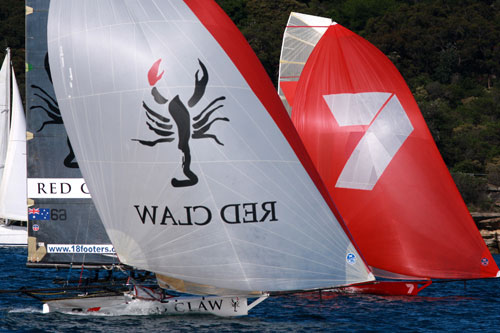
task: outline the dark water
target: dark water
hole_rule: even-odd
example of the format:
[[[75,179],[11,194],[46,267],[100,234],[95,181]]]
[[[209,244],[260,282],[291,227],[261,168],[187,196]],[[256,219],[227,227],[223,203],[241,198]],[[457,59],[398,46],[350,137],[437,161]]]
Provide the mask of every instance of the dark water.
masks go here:
[[[307,332],[315,331],[342,332],[375,332],[400,331],[423,332],[450,331],[497,332],[500,324],[500,279],[493,280],[469,281],[464,289],[464,282],[433,284],[416,297],[390,297],[350,295],[338,295],[324,298],[321,302],[316,295],[277,297],[269,299],[260,304],[246,317],[234,318],[222,318],[208,315],[170,316],[151,315],[147,316],[119,316],[71,315],[54,313],[42,314],[42,305],[37,300],[17,295],[0,294],[0,332],[18,331],[41,332],[145,332],[161,331],[184,332],[192,331],[201,332]],[[16,289],[22,287],[47,287],[55,277],[65,278],[69,275],[67,270],[56,271],[49,269],[29,269],[25,267],[26,249],[18,248],[0,248],[0,289]],[[500,256],[495,254],[495,260],[500,263]]]

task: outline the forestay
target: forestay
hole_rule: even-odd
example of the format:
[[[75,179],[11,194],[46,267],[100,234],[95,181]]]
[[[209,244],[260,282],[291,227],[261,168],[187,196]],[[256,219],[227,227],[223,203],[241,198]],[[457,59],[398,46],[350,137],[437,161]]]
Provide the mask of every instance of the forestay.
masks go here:
[[[106,229],[122,263],[191,282],[244,291],[274,291],[316,288],[349,284],[373,279],[364,262],[346,233],[335,208],[307,155],[281,102],[263,68],[237,28],[213,1],[63,1],[51,2],[48,27],[49,57],[57,96],[65,124],[81,168]]]
[[[466,279],[497,276],[498,268],[476,227],[442,159],[410,90],[395,67],[385,55],[364,39],[338,24],[332,24],[309,56],[298,83],[292,113],[292,118],[314,162],[368,263],[379,272],[426,278]]]

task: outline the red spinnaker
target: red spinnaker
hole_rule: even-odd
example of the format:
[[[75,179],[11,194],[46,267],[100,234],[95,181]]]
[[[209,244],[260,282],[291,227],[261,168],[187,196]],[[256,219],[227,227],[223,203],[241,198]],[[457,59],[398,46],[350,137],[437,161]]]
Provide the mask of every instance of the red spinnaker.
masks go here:
[[[423,278],[464,279],[495,277],[499,270],[476,227],[444,163],[413,97],[402,76],[386,56],[369,42],[340,25],[331,26],[320,40],[306,63],[297,87],[292,112],[292,119],[313,161],[354,238],[370,266],[394,273]]]

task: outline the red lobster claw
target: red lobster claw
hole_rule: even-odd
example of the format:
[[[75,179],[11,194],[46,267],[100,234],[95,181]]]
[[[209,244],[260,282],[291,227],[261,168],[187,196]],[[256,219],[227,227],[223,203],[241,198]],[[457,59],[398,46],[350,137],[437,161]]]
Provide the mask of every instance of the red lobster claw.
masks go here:
[[[164,74],[164,71],[160,72],[162,73],[158,75],[158,71],[160,63],[162,59],[160,58],[155,62],[149,70],[148,73],[148,80],[150,85],[153,86],[157,83],[157,81],[161,79],[163,74]]]

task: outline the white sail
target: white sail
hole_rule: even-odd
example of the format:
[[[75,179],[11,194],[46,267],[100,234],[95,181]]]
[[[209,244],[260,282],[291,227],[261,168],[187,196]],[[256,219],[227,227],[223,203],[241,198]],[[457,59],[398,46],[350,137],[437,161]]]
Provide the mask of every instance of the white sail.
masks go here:
[[[289,114],[291,113],[293,99],[295,88],[303,68],[308,58],[315,46],[328,28],[332,23],[331,19],[322,17],[304,14],[291,11],[284,34],[283,39],[280,58],[278,88],[279,95]]]
[[[49,13],[48,36],[49,56],[56,95],[70,140],[100,216],[118,255],[123,263],[189,282],[242,291],[271,291],[309,289],[349,284],[374,279],[334,213],[334,206],[322,185],[269,79],[237,29],[213,1],[82,1],[52,0]]]
[[[12,68],[12,114],[11,125],[5,162],[5,166],[2,181],[0,185],[0,217],[7,219],[19,221],[27,221],[26,169],[26,122],[22,103],[15,76]]]
[[[0,70],[0,183],[1,183],[5,165],[5,160],[6,156],[9,133],[10,111],[11,88],[10,79],[10,49],[7,49],[7,53],[4,59],[2,66]]]

